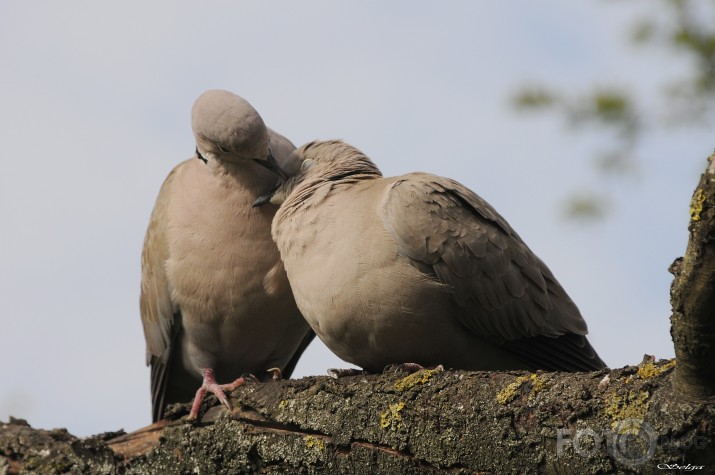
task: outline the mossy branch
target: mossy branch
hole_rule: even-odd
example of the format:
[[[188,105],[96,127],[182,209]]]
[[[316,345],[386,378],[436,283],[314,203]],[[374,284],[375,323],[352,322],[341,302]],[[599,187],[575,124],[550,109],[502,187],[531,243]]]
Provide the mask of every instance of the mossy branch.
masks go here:
[[[23,469],[37,473],[376,473],[608,473],[631,470],[656,474],[658,463],[715,467],[715,405],[678,398],[670,385],[674,362],[646,360],[639,366],[592,373],[499,373],[454,371],[358,376],[337,380],[327,377],[245,385],[232,393],[233,412],[229,413],[211,397],[206,400],[203,418],[195,425],[181,418],[189,406],[177,406],[168,419],[131,434],[112,434],[79,440],[62,431],[40,431],[17,422],[3,426],[0,436],[0,454],[6,458],[11,474]]]
[[[689,243],[684,257],[675,261],[670,270],[676,275],[671,288],[671,302],[673,307],[671,333],[674,343],[678,364],[675,375],[675,385],[677,390],[689,397],[715,400],[715,153],[709,159],[709,164],[693,195],[690,208]]]

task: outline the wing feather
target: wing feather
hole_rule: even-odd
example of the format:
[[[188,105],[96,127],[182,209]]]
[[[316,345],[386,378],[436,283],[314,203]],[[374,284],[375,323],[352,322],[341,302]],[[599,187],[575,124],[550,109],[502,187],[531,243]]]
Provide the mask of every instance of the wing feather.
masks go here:
[[[604,364],[582,335],[587,333],[586,325],[578,309],[546,266],[528,247],[506,221],[483,199],[456,181],[424,173],[413,173],[399,178],[391,188],[384,206],[384,224],[398,245],[400,254],[407,257],[418,268],[430,267],[439,280],[450,287],[458,305],[467,310],[458,317],[465,328],[511,349],[528,363],[538,367],[570,370],[574,368],[591,369]]]
[[[175,339],[180,329],[175,322],[179,315],[171,300],[170,288],[165,269],[165,263],[168,258],[167,225],[167,211],[170,191],[176,171],[180,164],[168,175],[161,188],[149,223],[145,238],[141,261],[142,270],[140,300],[140,312],[146,344],[146,363],[151,366],[151,386],[153,420],[161,419],[166,393]]]

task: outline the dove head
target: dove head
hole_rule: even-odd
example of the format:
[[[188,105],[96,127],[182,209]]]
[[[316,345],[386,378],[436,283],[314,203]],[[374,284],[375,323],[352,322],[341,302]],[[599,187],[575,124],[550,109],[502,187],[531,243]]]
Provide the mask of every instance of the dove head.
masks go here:
[[[244,99],[228,91],[220,90],[210,90],[197,97],[192,109],[192,127],[196,142],[197,157],[206,162],[213,160],[235,164],[245,163],[252,160],[273,171],[283,178],[282,171],[276,166],[269,147],[269,132],[263,120],[256,110]]]
[[[314,192],[317,187],[327,184],[354,182],[359,180],[379,178],[382,174],[375,164],[364,154],[356,148],[340,140],[330,141],[313,141],[295,150],[292,155],[301,163],[299,172],[282,183],[269,199],[272,204],[282,204],[295,191],[298,199],[303,199]]]

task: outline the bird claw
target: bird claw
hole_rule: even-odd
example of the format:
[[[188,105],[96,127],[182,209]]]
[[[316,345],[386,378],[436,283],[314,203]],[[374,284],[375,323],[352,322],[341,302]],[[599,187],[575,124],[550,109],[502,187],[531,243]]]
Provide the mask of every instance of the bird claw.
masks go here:
[[[203,369],[204,379],[201,387],[197,390],[188,419],[192,421],[197,420],[199,412],[200,406],[207,392],[214,394],[221,404],[225,406],[231,412],[232,406],[225,393],[233,391],[247,382],[247,378],[242,376],[231,383],[225,384],[218,384],[215,380],[213,369]]]
[[[399,364],[393,364],[389,365],[384,368],[383,373],[389,373],[406,372],[411,374],[424,369],[430,369],[438,371],[444,371],[444,367],[440,364],[433,367],[423,367],[422,365],[415,363],[403,363]]]
[[[280,368],[276,367],[266,370],[268,371],[265,371],[271,375],[271,380],[274,381],[279,381],[283,379],[282,372]]]
[[[364,374],[364,370],[353,368],[331,368],[327,370],[327,374],[334,379],[338,379],[344,377],[351,376],[355,376],[359,375]]]
[[[245,373],[240,376],[246,381],[244,382],[256,383],[260,382],[259,378],[258,378],[254,375],[250,373]]]

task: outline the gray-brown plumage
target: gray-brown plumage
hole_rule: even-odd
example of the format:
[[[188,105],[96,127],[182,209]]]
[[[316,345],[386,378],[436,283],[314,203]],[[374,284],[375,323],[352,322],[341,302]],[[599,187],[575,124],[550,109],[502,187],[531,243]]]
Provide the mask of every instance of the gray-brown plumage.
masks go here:
[[[577,308],[543,262],[527,246],[505,220],[486,201],[456,181],[425,173],[414,173],[384,179],[376,166],[360,151],[340,141],[311,142],[293,152],[303,162],[301,171],[282,185],[270,201],[282,205],[274,218],[272,233],[280,251],[299,308],[318,336],[341,358],[371,371],[379,371],[389,364],[405,362],[477,370],[540,369],[573,371],[598,369],[605,366],[585,337],[587,327]]]
[[[298,171],[289,154],[295,148],[288,140],[267,128],[258,114],[245,100],[229,92],[214,90],[205,93],[196,100],[192,110],[192,126],[196,139],[197,157],[184,161],[171,171],[160,190],[147,231],[142,255],[141,314],[147,346],[147,364],[151,365],[152,414],[155,421],[161,418],[166,404],[189,401],[200,387],[221,397],[219,381],[232,381],[244,373],[263,374],[272,367],[280,368],[288,377],[313,335],[297,308],[276,247],[270,236],[271,221],[277,206],[252,208],[255,198],[276,186],[277,176],[266,168],[270,149],[284,168]]]

